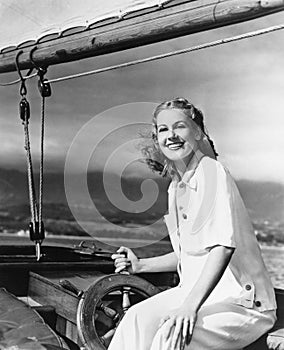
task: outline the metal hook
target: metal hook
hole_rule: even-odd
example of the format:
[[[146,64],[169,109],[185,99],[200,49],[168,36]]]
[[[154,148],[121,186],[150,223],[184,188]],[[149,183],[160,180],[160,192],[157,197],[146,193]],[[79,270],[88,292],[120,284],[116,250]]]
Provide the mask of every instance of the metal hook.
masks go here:
[[[42,79],[44,74],[47,72],[47,68],[45,66],[44,68],[37,65],[33,58],[33,53],[37,50],[37,46],[34,46],[31,50],[29,56],[29,58],[34,67],[36,68],[41,79]]]
[[[15,63],[17,71],[20,77],[21,81],[24,81],[24,79],[21,73],[19,66],[19,57],[23,52],[23,50],[20,50],[17,54],[15,59]]]
[[[21,71],[19,67],[19,57],[23,52],[23,50],[20,50],[17,54],[15,59],[15,63],[17,71],[19,75],[21,81],[20,94],[23,98],[27,93],[27,91],[25,83],[25,79],[22,75]]]
[[[46,79],[44,79],[44,76],[47,72],[47,67],[41,67],[36,64],[33,58],[33,54],[37,48],[35,45],[31,50],[30,52],[30,56],[29,57],[31,62],[36,69],[37,69],[39,78],[38,85],[39,90],[42,97],[47,97],[51,96],[51,89],[50,84],[46,82]]]

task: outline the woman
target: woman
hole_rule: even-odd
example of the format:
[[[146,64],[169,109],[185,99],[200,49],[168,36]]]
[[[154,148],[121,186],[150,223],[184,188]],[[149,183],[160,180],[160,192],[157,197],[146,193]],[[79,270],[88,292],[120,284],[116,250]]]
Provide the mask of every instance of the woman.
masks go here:
[[[246,210],[235,183],[227,169],[216,159],[217,155],[212,141],[205,130],[202,113],[184,98],[178,98],[161,104],[156,108],[153,118],[153,156],[162,155],[165,159],[162,174],[167,173],[173,178],[168,190],[168,214],[165,219],[174,252],[162,256],[145,259],[138,259],[131,250],[122,246],[114,256],[116,272],[126,269],[131,273],[173,271],[177,269],[180,279],[179,285],[131,307],[119,325],[109,347],[110,350],[218,350],[234,350],[241,349],[254,341],[272,327],[276,319],[275,312],[276,306],[273,287],[263,262],[258,244]],[[154,158],[147,162],[153,170],[161,171]]]

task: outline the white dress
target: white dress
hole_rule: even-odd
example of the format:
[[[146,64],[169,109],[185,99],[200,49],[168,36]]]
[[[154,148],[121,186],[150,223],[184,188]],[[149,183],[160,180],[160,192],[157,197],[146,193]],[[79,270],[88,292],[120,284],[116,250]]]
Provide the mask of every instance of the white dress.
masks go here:
[[[130,308],[119,325],[108,349],[113,350],[171,350],[170,341],[166,342],[163,335],[165,325],[158,328],[161,318],[171,310],[180,307],[200,276],[211,248],[217,245],[236,248],[232,258],[222,277],[212,292],[199,310],[191,341],[185,350],[234,350],[241,349],[254,341],[272,327],[276,319],[275,313],[276,307],[274,291],[264,264],[261,255],[251,223],[236,185],[229,172],[220,162],[205,156],[200,160],[196,169],[186,171],[181,181],[173,180],[169,187],[169,214],[165,216],[165,220],[173,248],[178,258],[178,270],[180,281],[178,286],[141,302]]]

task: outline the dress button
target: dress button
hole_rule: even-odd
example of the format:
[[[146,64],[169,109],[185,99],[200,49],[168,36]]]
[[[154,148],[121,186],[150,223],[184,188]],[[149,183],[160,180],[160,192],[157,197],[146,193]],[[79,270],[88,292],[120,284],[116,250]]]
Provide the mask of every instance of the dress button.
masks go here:
[[[245,287],[246,290],[251,290],[252,286],[251,288],[251,285],[247,284]]]
[[[179,206],[179,210],[182,210],[183,208],[183,206]]]
[[[187,219],[187,216],[184,212],[182,215],[183,219]]]
[[[185,184],[183,183],[182,182],[179,186],[180,188],[184,188]]]
[[[255,303],[256,307],[260,307],[261,306],[261,302],[259,301],[255,301]]]

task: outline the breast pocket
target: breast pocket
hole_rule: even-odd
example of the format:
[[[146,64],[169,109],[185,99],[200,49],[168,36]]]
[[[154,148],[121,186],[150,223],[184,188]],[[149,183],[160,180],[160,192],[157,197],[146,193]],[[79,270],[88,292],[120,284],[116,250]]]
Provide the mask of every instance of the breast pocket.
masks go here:
[[[180,237],[180,242],[181,248],[185,253],[192,254],[192,255],[201,253],[205,251],[206,251],[204,247],[204,242],[206,239],[206,237],[204,237],[205,233],[203,230],[196,230],[194,229],[195,225],[194,217],[191,217],[188,212],[186,215],[182,215],[180,221],[179,227]]]

